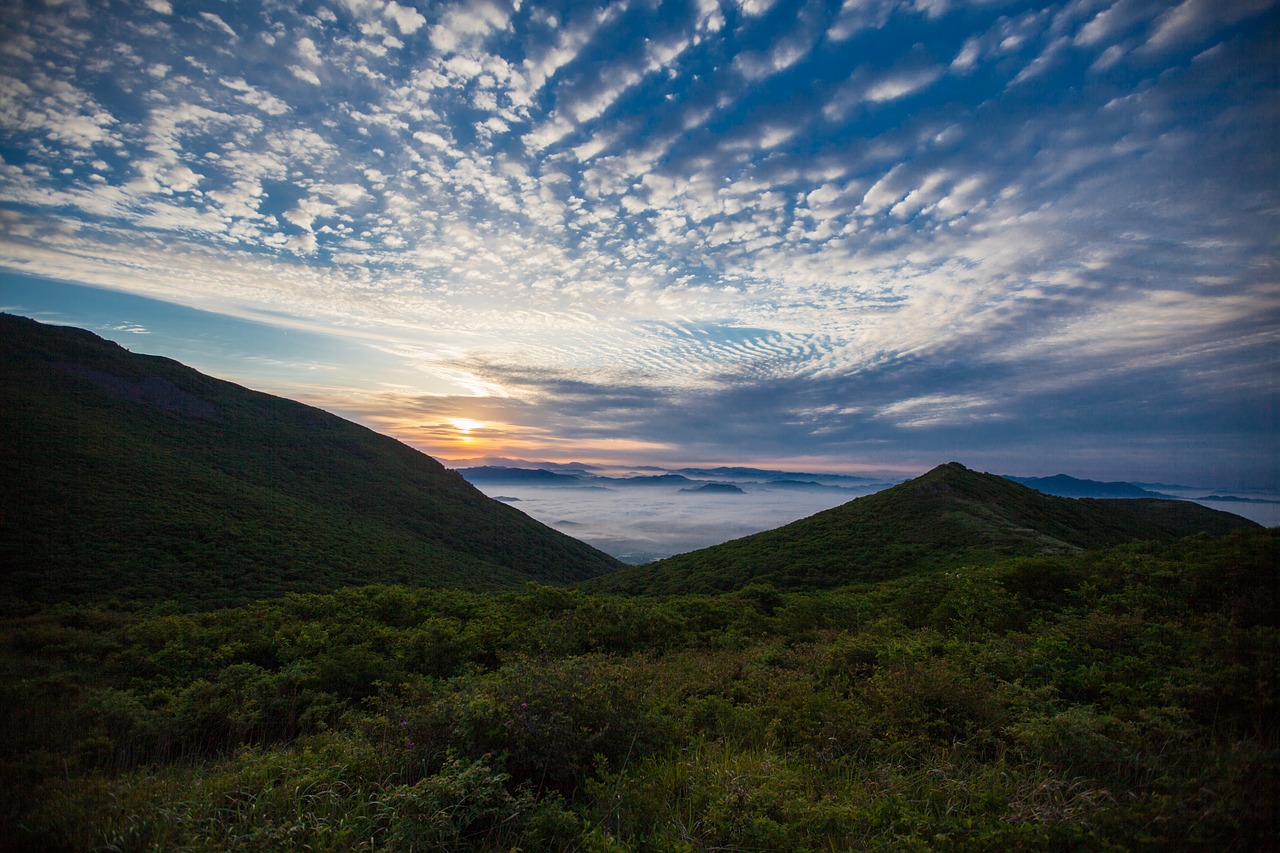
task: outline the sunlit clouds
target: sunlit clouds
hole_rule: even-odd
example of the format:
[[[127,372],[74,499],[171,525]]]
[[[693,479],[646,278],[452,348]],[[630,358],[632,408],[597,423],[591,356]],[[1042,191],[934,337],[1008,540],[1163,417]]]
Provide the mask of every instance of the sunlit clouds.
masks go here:
[[[1264,0],[1065,0],[1056,3],[871,0],[820,2],[417,3],[358,0],[295,4],[79,3],[10,3],[0,19],[0,267],[15,273],[92,285],[367,346],[397,373],[322,385],[282,370],[273,390],[336,409],[442,456],[466,447],[558,458],[742,461],[803,456],[888,467],[955,456],[1016,460],[1003,468],[1043,474],[1111,458],[1140,460],[1125,477],[1188,465],[1275,474],[1277,320],[1277,3]]]

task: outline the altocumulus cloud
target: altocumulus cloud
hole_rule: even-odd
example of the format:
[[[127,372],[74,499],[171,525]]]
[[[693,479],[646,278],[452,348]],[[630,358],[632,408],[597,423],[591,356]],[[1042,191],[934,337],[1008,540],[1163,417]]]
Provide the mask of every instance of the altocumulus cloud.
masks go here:
[[[194,3],[95,4],[10,2],[0,20],[0,266],[368,342],[455,389],[455,394],[352,386],[348,407],[431,450],[449,417],[490,417],[486,441],[573,456],[629,452],[667,461],[802,457],[847,463],[928,464],[949,453],[1009,470],[1040,465],[1128,477],[1225,472],[1276,479],[1277,276],[1277,3],[1266,0],[1065,0],[1056,3],[863,0],[839,2],[433,3],[357,0],[244,7]]]

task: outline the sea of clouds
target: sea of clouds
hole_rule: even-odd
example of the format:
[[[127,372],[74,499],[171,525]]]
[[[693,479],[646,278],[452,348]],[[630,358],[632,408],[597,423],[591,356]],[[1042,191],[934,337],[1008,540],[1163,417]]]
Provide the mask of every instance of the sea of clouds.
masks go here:
[[[634,565],[728,541],[792,522],[882,488],[888,484],[870,485],[864,489],[797,491],[743,485],[743,494],[706,494],[684,491],[677,487],[639,486],[573,487],[483,484],[477,486],[490,497],[518,499],[510,503],[535,519]]]
[[[519,483],[475,483],[488,496],[500,499],[539,521],[629,563],[638,564],[710,546],[781,526],[889,487],[893,482],[869,480],[841,486],[799,489],[769,483],[734,480],[742,494],[704,493],[692,490],[706,480],[729,482],[727,478],[706,478],[682,485],[632,485],[619,478],[586,479],[582,485],[535,485]],[[1247,498],[1249,502],[1197,500],[1201,504],[1248,518],[1268,527],[1280,525],[1280,494],[1159,484],[1160,493],[1184,499],[1218,495]],[[1144,484],[1154,491],[1158,484]]]

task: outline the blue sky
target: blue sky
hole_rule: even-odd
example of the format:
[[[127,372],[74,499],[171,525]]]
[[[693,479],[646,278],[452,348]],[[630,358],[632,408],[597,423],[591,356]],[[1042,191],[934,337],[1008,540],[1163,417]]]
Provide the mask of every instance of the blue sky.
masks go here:
[[[558,460],[760,464],[912,472],[949,459],[1000,472],[1276,486],[1280,283],[1277,279],[1280,3],[1269,0],[1066,0],[1056,3],[943,0],[579,2],[67,2],[5,3],[0,25],[0,295],[4,309],[88,327],[236,381],[327,407],[444,457],[492,453]]]

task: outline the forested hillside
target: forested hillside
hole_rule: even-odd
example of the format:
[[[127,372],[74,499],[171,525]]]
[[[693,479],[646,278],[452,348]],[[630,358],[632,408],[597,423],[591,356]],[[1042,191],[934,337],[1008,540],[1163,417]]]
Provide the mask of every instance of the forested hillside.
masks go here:
[[[829,590],[788,592],[757,584],[730,594],[624,598],[542,586],[501,594],[381,586],[283,598],[205,614],[68,606],[0,622],[3,663],[0,848],[23,850],[788,850],[1265,850],[1275,846],[1279,766],[1277,531],[1241,529],[1228,535],[1044,557],[1015,557]]]
[[[1134,541],[1170,542],[1199,531],[1217,535],[1239,528],[1258,527],[1253,521],[1184,500],[1071,499],[1049,496],[996,475],[974,472],[953,461],[919,477],[778,528],[604,576],[588,583],[589,589],[637,594],[729,591],[757,581],[785,589],[817,589],[935,569],[958,561],[985,564],[1001,556],[1067,554]]]
[[[317,592],[375,582],[494,588],[528,581],[567,582],[610,571],[619,565],[614,559],[487,497],[434,460],[401,443],[317,409],[208,377],[169,359],[135,354],[87,332],[0,314],[0,543],[0,599],[47,602],[161,601],[204,609],[292,592]]]

